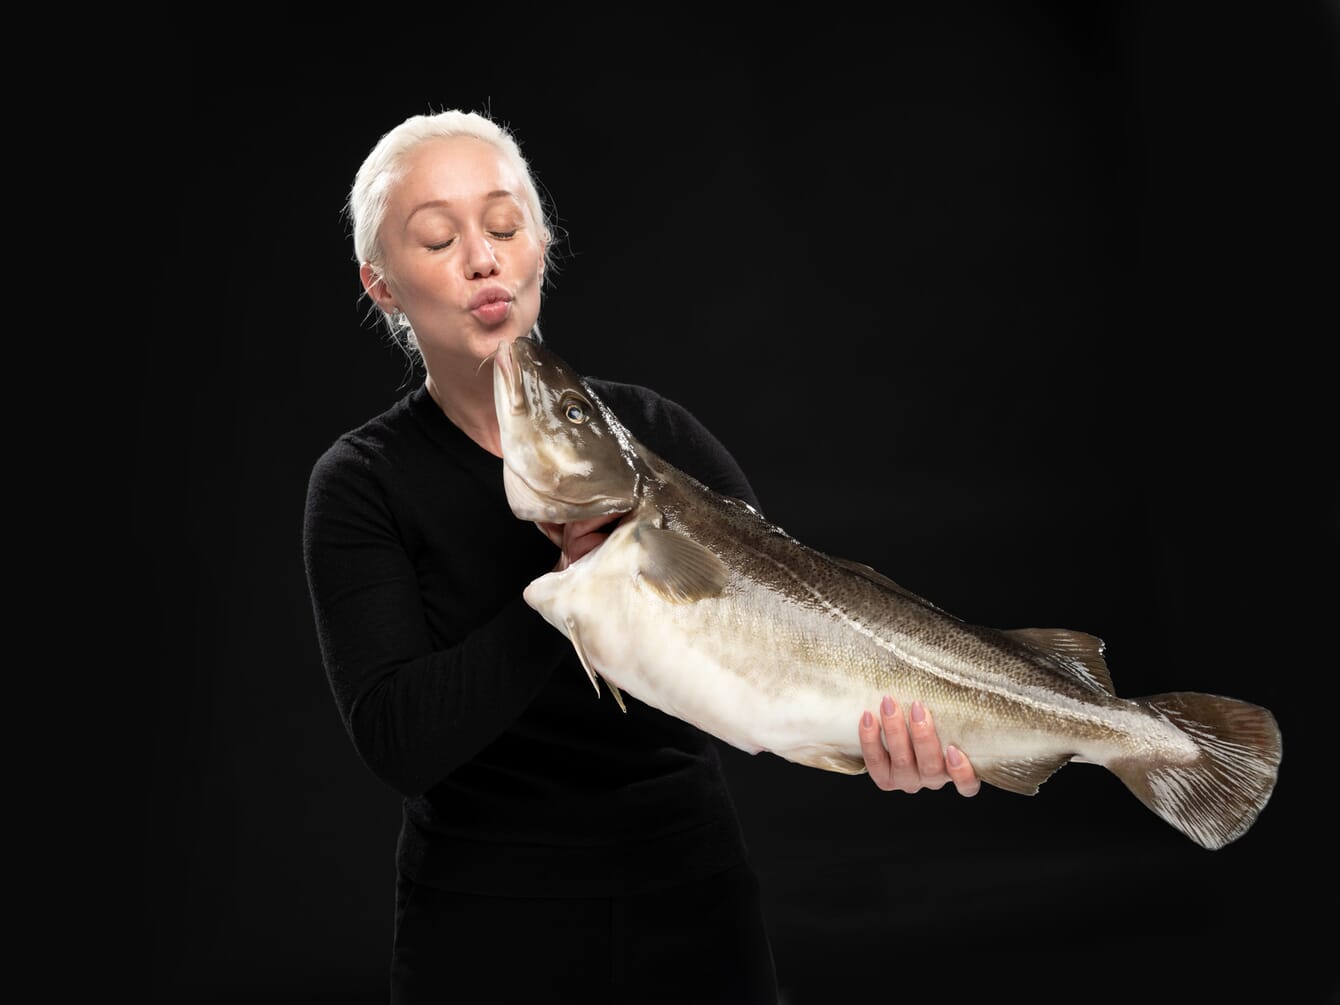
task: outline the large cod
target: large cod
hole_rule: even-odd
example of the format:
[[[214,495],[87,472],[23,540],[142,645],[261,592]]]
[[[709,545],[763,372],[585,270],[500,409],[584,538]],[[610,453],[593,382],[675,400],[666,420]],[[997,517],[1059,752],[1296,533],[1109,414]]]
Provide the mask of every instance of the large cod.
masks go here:
[[[751,754],[766,751],[801,765],[850,774],[865,771],[855,721],[888,693],[904,708],[919,699],[933,711],[940,740],[964,750],[983,783],[1030,796],[1057,770],[1072,760],[1099,764],[1113,772],[1146,807],[1205,849],[1218,849],[1246,833],[1271,797],[1282,753],[1281,734],[1271,711],[1243,700],[1190,691],[1123,699],[1116,694],[1098,637],[1061,629],[996,630],[964,622],[865,565],[825,555],[799,542],[747,505],[711,490],[639,443],[577,372],[532,337],[502,345],[494,359],[494,389],[509,506],[520,519],[561,523],[605,514],[626,513],[602,545],[565,569],[538,577],[524,590],[525,601],[570,640],[599,695],[602,678],[622,708],[622,691]]]

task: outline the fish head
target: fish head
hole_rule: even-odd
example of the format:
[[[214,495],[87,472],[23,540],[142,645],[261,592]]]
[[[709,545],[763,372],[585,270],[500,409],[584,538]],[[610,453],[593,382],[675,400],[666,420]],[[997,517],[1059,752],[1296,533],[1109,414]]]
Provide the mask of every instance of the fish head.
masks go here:
[[[504,485],[512,513],[522,519],[559,523],[633,510],[639,479],[636,456],[631,439],[619,421],[571,366],[529,335],[500,345],[494,360],[493,387],[504,462]]]

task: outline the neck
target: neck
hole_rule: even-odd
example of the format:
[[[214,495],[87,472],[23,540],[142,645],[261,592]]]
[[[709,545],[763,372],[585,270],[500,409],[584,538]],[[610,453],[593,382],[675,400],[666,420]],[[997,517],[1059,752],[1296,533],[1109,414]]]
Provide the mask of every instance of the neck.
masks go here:
[[[502,457],[500,433],[493,394],[493,362],[489,360],[474,370],[449,370],[444,374],[430,370],[424,384],[430,395],[449,420],[480,446],[495,456]]]

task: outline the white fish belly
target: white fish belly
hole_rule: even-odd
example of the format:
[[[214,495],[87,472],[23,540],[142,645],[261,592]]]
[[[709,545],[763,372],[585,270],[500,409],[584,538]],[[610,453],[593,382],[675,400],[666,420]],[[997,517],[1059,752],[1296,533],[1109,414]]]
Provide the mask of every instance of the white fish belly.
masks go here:
[[[603,679],[644,703],[690,723],[747,752],[771,751],[785,756],[787,751],[823,745],[859,754],[856,723],[864,707],[874,708],[880,696],[855,678],[836,677],[820,668],[807,675],[797,659],[795,641],[779,637],[778,625],[786,624],[774,614],[744,603],[729,588],[723,597],[671,604],[637,581],[634,545],[623,546],[616,533],[597,550],[563,572],[541,576],[525,590],[526,601],[578,645],[589,663]]]
[[[972,668],[943,659],[934,663],[926,652],[893,652],[890,640],[876,639],[843,623],[841,614],[799,613],[784,599],[733,580],[721,596],[682,603],[669,602],[638,580],[638,549],[621,527],[605,544],[565,571],[540,577],[526,589],[526,601],[571,639],[600,677],[643,703],[688,722],[748,753],[767,751],[802,763],[827,754],[861,758],[857,723],[864,710],[876,711],[883,696],[889,693],[905,708],[918,699],[930,708],[942,743],[958,745],[983,769],[998,760],[1070,755],[1101,765],[1148,745],[1190,746],[1175,730],[1136,709],[1060,702],[1052,693],[990,693],[990,686],[972,680]],[[1085,736],[1085,725],[1101,718],[1117,728],[1101,741]]]

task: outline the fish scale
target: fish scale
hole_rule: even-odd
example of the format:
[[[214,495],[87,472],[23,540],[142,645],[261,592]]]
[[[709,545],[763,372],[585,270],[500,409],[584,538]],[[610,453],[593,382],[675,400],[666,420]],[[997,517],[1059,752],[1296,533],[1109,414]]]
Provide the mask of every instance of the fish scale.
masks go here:
[[[494,360],[494,387],[509,504],[517,518],[562,523],[604,514],[624,514],[603,543],[567,567],[537,578],[523,591],[527,603],[570,639],[599,696],[602,679],[623,708],[625,694],[750,753],[768,752],[803,766],[850,774],[865,771],[856,721],[889,694],[905,709],[918,699],[931,710],[940,740],[964,751],[982,782],[1027,796],[1071,760],[1097,764],[1113,772],[1142,803],[1194,842],[1214,850],[1250,829],[1273,792],[1283,752],[1279,727],[1271,711],[1240,699],[1187,691],[1124,699],[1115,693],[1101,640],[1084,632],[1062,629],[999,630],[963,621],[866,565],[824,554],[799,542],[747,505],[714,492],[637,441],[586,381],[552,351],[529,337],[502,347]]]

